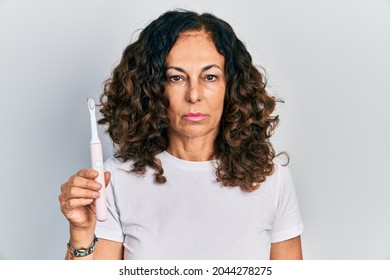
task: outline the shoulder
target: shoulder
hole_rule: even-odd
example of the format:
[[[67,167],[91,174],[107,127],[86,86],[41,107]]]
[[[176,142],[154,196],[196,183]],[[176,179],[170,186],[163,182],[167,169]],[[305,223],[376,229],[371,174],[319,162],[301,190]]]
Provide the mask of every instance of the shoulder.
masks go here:
[[[105,171],[110,171],[112,180],[122,174],[129,174],[132,169],[133,165],[133,161],[131,160],[125,161],[121,158],[119,158],[114,156],[110,156],[112,157],[107,158],[104,163],[104,167]]]
[[[113,171],[117,169],[125,169],[129,170],[131,167],[133,163],[133,161],[132,160],[124,161],[123,159],[113,156],[111,156],[105,160],[104,165],[106,169],[109,169]]]
[[[274,169],[272,174],[267,177],[266,181],[269,185],[274,196],[276,200],[277,199],[287,193],[294,192],[295,188],[291,171],[289,166],[287,165],[285,160],[276,157],[273,161],[274,165]]]
[[[291,178],[291,171],[288,165],[287,166],[287,161],[277,157],[273,159],[273,172],[269,177],[274,179],[275,180],[279,181],[279,183],[280,183],[286,180],[290,180]]]
[[[119,166],[123,164],[123,161],[120,159],[116,158],[113,156],[112,156],[108,158],[104,161],[104,167],[106,171],[108,171],[112,172]]]
[[[154,178],[154,171],[150,168],[146,168],[146,172],[142,175],[132,171],[133,169],[134,160],[130,159],[125,161],[121,158],[112,156],[107,158],[104,163],[104,167],[105,171],[109,171],[111,174],[111,182],[113,186],[117,185],[117,188],[123,185],[141,185],[143,180],[148,183],[153,182]]]

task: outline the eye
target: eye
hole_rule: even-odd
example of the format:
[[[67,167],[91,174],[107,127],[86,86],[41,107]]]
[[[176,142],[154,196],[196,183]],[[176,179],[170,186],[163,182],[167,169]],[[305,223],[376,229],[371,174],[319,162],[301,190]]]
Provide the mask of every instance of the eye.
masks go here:
[[[211,75],[206,75],[205,78],[206,81],[214,81],[218,78],[216,77],[218,76],[214,75],[209,74]]]
[[[172,75],[174,76],[170,76],[169,79],[171,82],[179,82],[184,79],[180,76],[178,75]]]

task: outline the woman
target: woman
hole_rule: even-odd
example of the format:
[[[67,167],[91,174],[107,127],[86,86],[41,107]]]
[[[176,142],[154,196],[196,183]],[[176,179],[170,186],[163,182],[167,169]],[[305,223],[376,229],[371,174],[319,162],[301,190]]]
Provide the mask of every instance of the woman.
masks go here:
[[[116,147],[116,155],[105,162],[106,193],[110,217],[104,222],[96,223],[93,200],[99,196],[99,190],[102,186],[94,181],[98,174],[92,169],[81,170],[61,186],[60,203],[62,211],[70,223],[70,238],[67,258],[76,259],[302,259],[300,236],[303,230],[294,188],[289,170],[277,160],[269,139],[278,122],[278,117],[271,116],[277,101],[266,92],[264,78],[254,66],[250,55],[229,24],[210,14],[198,14],[188,11],[169,11],[148,25],[140,34],[139,38],[125,49],[121,61],[106,84],[101,100],[103,116],[99,123],[108,125],[107,130]],[[74,250],[88,251],[83,257],[76,257]]]

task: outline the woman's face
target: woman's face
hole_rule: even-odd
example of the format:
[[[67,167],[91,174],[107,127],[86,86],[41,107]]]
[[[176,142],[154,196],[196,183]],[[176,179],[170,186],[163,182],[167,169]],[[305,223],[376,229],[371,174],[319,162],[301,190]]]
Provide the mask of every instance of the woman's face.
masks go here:
[[[214,141],[218,133],[220,120],[223,110],[223,106],[226,87],[226,80],[224,72],[224,57],[217,50],[210,36],[203,31],[189,31],[181,34],[170,51],[167,57],[167,81],[165,93],[170,103],[168,111],[168,117],[170,121],[170,125],[168,131],[170,137],[178,137],[182,139],[189,139],[201,137]]]

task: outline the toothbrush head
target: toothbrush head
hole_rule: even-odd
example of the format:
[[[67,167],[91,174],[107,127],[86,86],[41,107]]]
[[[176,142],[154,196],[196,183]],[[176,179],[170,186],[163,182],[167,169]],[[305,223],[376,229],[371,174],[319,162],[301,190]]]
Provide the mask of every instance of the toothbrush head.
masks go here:
[[[91,144],[101,143],[99,139],[97,129],[97,125],[95,113],[95,103],[93,99],[92,98],[88,98],[87,100],[88,104],[88,107],[90,115],[91,133]]]
[[[88,107],[90,111],[93,111],[95,108],[95,103],[93,99],[92,98],[88,98],[87,102],[88,100]]]

